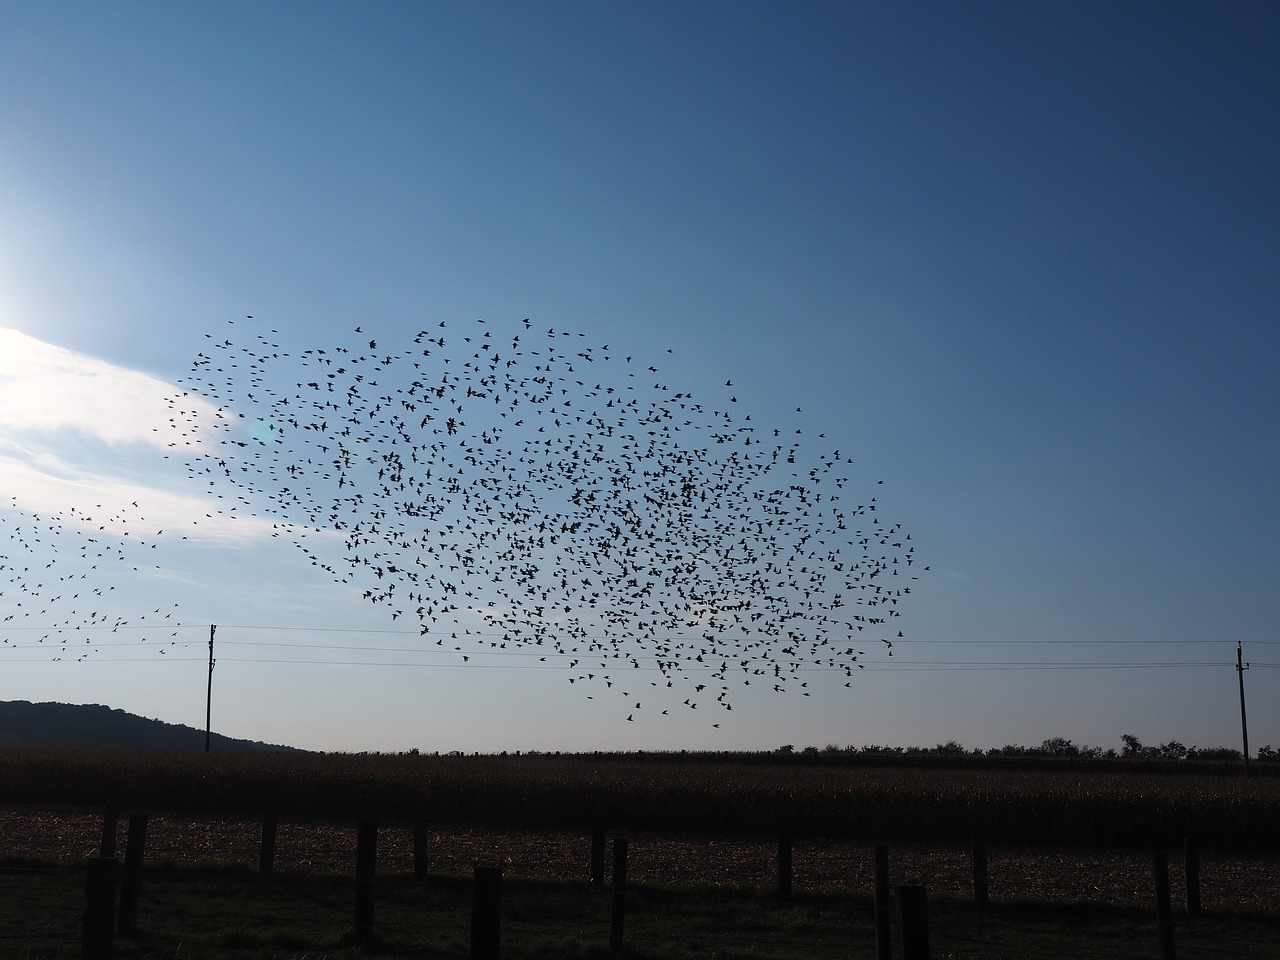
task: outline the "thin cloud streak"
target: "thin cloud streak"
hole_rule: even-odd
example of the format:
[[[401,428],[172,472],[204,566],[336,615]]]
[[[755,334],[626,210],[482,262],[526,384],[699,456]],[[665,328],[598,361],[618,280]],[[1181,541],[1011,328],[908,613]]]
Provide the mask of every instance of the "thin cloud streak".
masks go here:
[[[277,529],[271,521],[251,516],[228,516],[210,512],[210,501],[100,474],[79,471],[47,452],[40,453],[38,465],[10,456],[0,447],[0,467],[11,503],[26,512],[46,517],[57,517],[62,527],[110,536],[141,535],[150,541],[179,536],[227,545],[253,542],[272,535]]]
[[[182,392],[178,387],[143,372],[131,370],[49,344],[12,329],[0,328],[0,429],[23,434],[74,431],[113,446],[140,444],[166,451],[172,434],[167,430],[171,399]],[[217,417],[217,408],[196,398],[184,398],[197,416]]]
[[[117,537],[185,536],[189,539],[232,545],[268,538],[278,529],[269,519],[221,512],[212,499],[159,487],[153,479],[170,474],[175,485],[187,479],[176,475],[180,465],[156,457],[157,452],[170,452],[174,430],[172,399],[182,391],[163,380],[52,345],[12,329],[0,328],[0,469],[9,506],[58,519],[63,526]],[[200,398],[184,396],[184,416],[221,417],[217,408]],[[139,467],[147,473],[147,481],[138,480]]]

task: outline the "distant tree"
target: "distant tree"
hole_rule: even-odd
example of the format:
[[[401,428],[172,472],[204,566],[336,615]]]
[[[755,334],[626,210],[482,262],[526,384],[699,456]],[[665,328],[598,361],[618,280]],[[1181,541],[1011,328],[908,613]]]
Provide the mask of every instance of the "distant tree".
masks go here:
[[[1280,761],[1280,752],[1274,749],[1269,744],[1258,749],[1257,760],[1264,762],[1273,762]]]
[[[1187,754],[1188,759],[1216,762],[1237,762],[1242,760],[1242,754],[1240,750],[1226,747],[1208,748],[1193,747],[1188,749]]]
[[[1061,737],[1054,737],[1044,741],[1041,746],[1040,751],[1044,754],[1057,757],[1074,757],[1079,755],[1080,751],[1071,740]]]
[[[1137,736],[1130,734],[1124,734],[1121,738],[1124,744],[1121,754],[1122,757],[1131,758],[1139,758],[1146,755],[1146,749]]]
[[[989,755],[1007,757],[1024,757],[1032,755],[1035,752],[1030,748],[1026,746],[1018,744],[1007,744],[999,748],[991,748],[988,752]]]

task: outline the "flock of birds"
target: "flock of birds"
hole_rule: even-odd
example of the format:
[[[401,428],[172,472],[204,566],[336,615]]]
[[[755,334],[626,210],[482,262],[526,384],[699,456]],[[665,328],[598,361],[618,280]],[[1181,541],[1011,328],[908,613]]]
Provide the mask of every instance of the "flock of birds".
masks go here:
[[[0,640],[6,647],[25,648],[47,644],[53,660],[85,660],[93,653],[101,653],[102,635],[134,630],[140,643],[159,636],[176,637],[180,626],[175,618],[179,604],[169,603],[122,618],[113,597],[122,578],[161,569],[146,554],[157,547],[157,540],[137,535],[139,521],[145,522],[136,501],[122,509],[96,504],[92,510],[76,506],[45,514],[23,510],[17,497],[12,495],[0,508],[0,529],[8,533],[0,545],[0,573],[6,582],[0,593]]]
[[[211,496],[220,519],[263,518],[329,578],[464,660],[483,650],[518,650],[567,665],[570,683],[593,697],[603,687],[625,697],[630,720],[643,708],[646,685],[678,691],[670,705],[730,709],[733,683],[811,694],[803,672],[824,667],[852,677],[869,641],[892,649],[899,609],[918,573],[910,534],[879,516],[876,496],[853,497],[846,472],[852,461],[837,449],[805,458],[802,429],[761,428],[739,410],[729,381],[724,398],[711,403],[666,385],[658,368],[587,341],[584,335],[522,323],[500,336],[486,322],[437,324],[394,343],[357,326],[344,343],[291,350],[248,318],[207,340],[171,403],[171,457],[185,462],[187,477]],[[56,538],[68,518],[23,516],[15,503],[5,516],[25,518],[9,539]],[[0,555],[11,584],[34,596],[54,582],[58,560],[34,586],[8,555]],[[80,573],[89,591],[108,590],[96,564]],[[106,523],[93,545],[124,558]],[[81,618],[84,626],[106,624],[97,611]],[[173,612],[157,607],[150,622],[162,624]],[[94,559],[81,543],[79,561]]]

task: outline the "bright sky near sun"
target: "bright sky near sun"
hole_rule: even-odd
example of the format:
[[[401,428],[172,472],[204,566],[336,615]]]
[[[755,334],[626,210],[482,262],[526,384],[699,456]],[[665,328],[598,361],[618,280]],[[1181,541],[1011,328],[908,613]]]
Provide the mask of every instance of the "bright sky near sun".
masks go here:
[[[204,725],[209,626],[217,623],[212,725],[223,734],[323,750],[771,749],[783,744],[1038,744],[1049,736],[1117,748],[1122,734],[1208,746],[1241,744],[1236,643],[1246,656],[1250,746],[1280,743],[1280,636],[1276,632],[1280,392],[1275,385],[1280,272],[1280,11],[1274,4],[473,3],[77,3],[5,5],[0,20],[0,699],[104,704],[180,724]],[[568,664],[474,648],[464,664],[294,550],[258,502],[187,471],[213,435],[185,429],[231,401],[194,390],[193,365],[218,342],[277,343],[292,356],[365,338],[397,350],[438,325],[519,336],[525,319],[659,371],[662,383],[743,417],[849,455],[847,498],[877,497],[883,515],[909,531],[923,572],[902,604],[893,653],[870,644],[855,675],[814,668],[806,692],[734,687],[733,712],[632,710],[610,691],[570,684]],[[315,551],[342,551],[340,537],[321,520],[306,531]],[[248,365],[221,380],[252,393]]]

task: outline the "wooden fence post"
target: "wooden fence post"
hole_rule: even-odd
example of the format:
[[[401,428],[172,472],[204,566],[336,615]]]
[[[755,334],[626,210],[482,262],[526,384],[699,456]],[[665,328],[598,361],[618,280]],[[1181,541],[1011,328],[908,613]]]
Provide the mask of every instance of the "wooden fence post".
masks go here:
[[[376,869],[377,835],[377,819],[366,817],[358,820],[356,867],[354,919],[356,938],[363,942],[372,939],[374,926],[374,880]]]
[[[606,831],[603,825],[598,824],[593,827],[591,841],[590,864],[590,880],[592,887],[598,890],[604,887],[604,866],[606,847]]]
[[[988,855],[985,831],[980,828],[974,831],[973,840],[974,901],[976,906],[980,911],[986,909],[988,905]]]
[[[792,865],[792,833],[789,827],[784,826],[779,830],[778,841],[777,866],[778,874],[778,891],[781,899],[790,899],[792,895],[793,872]]]
[[[266,813],[263,818],[261,832],[259,868],[260,875],[269,876],[274,875],[274,862],[278,829],[278,816],[273,813]]]
[[[115,807],[108,806],[104,812],[100,850],[100,858],[113,858],[116,854],[118,811]]]
[[[1184,852],[1184,862],[1186,901],[1186,911],[1188,918],[1195,918],[1201,915],[1200,864],[1198,844],[1193,836],[1188,836],[1185,841]]]
[[[501,868],[476,866],[474,870],[470,954],[471,960],[499,960],[501,937]]]
[[[614,839],[614,851],[611,898],[610,949],[614,952],[621,951],[623,940],[623,929],[625,913],[625,898],[628,850],[628,837],[622,836]]]
[[[88,860],[87,865],[85,894],[86,906],[82,918],[82,960],[110,960],[113,950],[113,930],[116,880],[119,864],[115,857],[101,857]]]
[[[143,815],[131,815],[128,820],[128,826],[124,864],[120,887],[120,897],[117,924],[118,931],[124,935],[134,934],[137,930],[137,915],[141,881],[141,871],[144,855],[147,825],[147,817]]]
[[[1161,852],[1153,855],[1153,865],[1156,899],[1157,925],[1161,960],[1175,960],[1175,953],[1167,859],[1167,855]]]
[[[357,835],[356,868],[356,875],[358,879],[373,880],[376,871],[377,839],[378,822],[376,818],[368,817],[363,817],[358,820]]]
[[[425,817],[419,815],[414,818],[412,830],[414,874],[416,880],[421,881],[426,879],[429,865],[428,848],[429,839]]]
[[[876,940],[876,960],[892,960],[891,919],[891,908],[888,857],[888,846],[883,843],[876,843],[874,849],[874,905]]]
[[[904,885],[896,888],[902,960],[930,960],[930,951],[926,887],[918,885]]]

